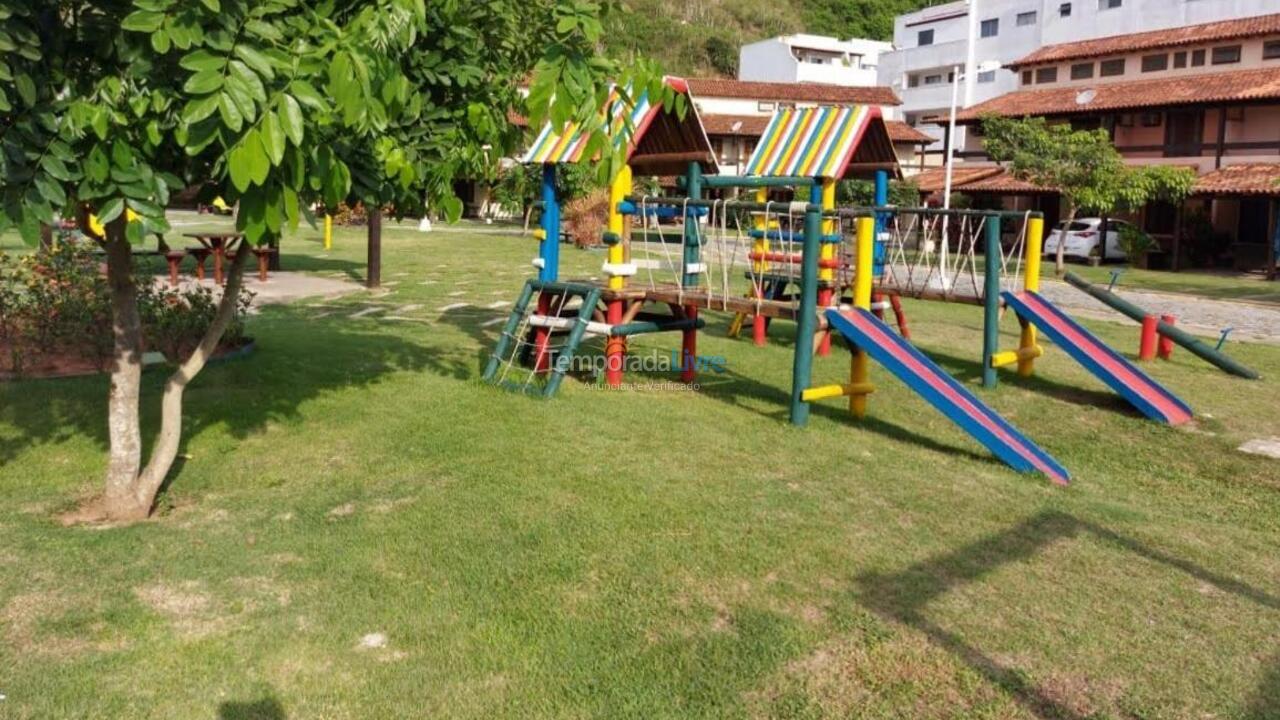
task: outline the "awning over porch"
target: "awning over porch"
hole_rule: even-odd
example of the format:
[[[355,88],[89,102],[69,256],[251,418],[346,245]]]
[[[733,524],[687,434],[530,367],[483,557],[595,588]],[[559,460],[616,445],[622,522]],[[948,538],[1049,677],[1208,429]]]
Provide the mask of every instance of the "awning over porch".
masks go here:
[[[1280,198],[1280,163],[1274,164],[1244,164],[1227,166],[1206,174],[1198,179],[1193,194],[1201,196],[1244,196]]]

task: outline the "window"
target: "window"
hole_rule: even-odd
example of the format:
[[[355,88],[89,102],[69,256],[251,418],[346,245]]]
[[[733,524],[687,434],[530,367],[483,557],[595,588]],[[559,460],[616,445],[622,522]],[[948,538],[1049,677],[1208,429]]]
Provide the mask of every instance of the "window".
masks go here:
[[[928,46],[933,44],[934,40],[934,29],[929,29],[927,30],[922,30],[918,32],[918,46]]]
[[[1169,58],[1167,54],[1152,55],[1144,56],[1141,62],[1141,71],[1145,73],[1150,72],[1160,72],[1168,69],[1168,64]]]
[[[1206,59],[1206,51],[1202,49],[1191,52],[1191,67],[1199,67],[1205,65]]]
[[[989,19],[981,21],[980,30],[980,34],[982,38],[996,37],[999,32],[999,19]]]
[[[775,103],[771,102],[761,101],[758,104],[758,112],[771,112],[775,110]]]
[[[925,75],[923,82],[925,86],[942,84],[943,80],[943,76],[939,74],[933,75]]]
[[[1036,83],[1039,84],[1052,83],[1057,81],[1058,74],[1057,67],[1047,67],[1037,69],[1035,75]]]
[[[789,109],[794,110],[797,106],[795,102],[778,102],[778,110]]]
[[[1070,17],[1072,13],[1072,4],[1069,2],[1065,2],[1060,4],[1059,9],[1059,13],[1060,17]]]
[[[913,74],[908,76],[908,88],[917,88],[920,84],[920,75]]]
[[[1071,70],[1071,80],[1077,80],[1089,79],[1094,77],[1094,63],[1083,63],[1072,65]]]
[[[1185,68],[1187,64],[1188,55],[1186,51],[1175,52],[1173,56],[1173,64],[1174,68],[1179,69]]]
[[[1160,127],[1163,123],[1163,118],[1161,113],[1142,113],[1140,122],[1143,127]]]
[[[1033,72],[1030,70],[1026,70],[1022,72],[1022,84],[1027,85],[1032,84],[1033,80]]]
[[[1098,0],[1098,10],[1105,10],[1121,8],[1123,4],[1123,0]]]
[[[1266,60],[1280,59],[1280,40],[1266,41],[1263,47],[1263,59]]]
[[[1237,63],[1241,61],[1242,46],[1238,45],[1231,46],[1221,46],[1212,49],[1212,64],[1216,65]]]
[[[996,71],[993,70],[977,73],[977,83],[991,83],[995,81],[996,77]]]
[[[1126,60],[1122,58],[1120,59],[1108,60],[1100,62],[1099,73],[1101,77],[1111,77],[1124,75],[1126,70]]]
[[[1036,11],[1029,11],[1016,14],[1016,26],[1021,27],[1035,25],[1037,21],[1038,16]]]

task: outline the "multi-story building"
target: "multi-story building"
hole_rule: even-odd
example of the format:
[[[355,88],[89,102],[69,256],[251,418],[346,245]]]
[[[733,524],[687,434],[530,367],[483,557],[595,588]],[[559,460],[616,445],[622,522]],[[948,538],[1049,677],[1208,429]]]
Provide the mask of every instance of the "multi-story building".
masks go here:
[[[901,164],[908,167],[918,163],[918,149],[932,139],[908,127],[896,118],[900,100],[890,88],[877,86],[857,87],[812,83],[752,82],[720,78],[690,79],[689,87],[718,160],[721,174],[739,174],[752,153],[770,118],[780,109],[832,105],[875,105],[881,108]]]
[[[841,40],[831,37],[803,34],[796,34],[771,38],[743,46],[740,50],[738,80],[750,81],[794,83],[810,82],[848,86],[873,86],[877,84],[877,65],[879,55],[892,49],[891,43],[859,39]]]
[[[1192,168],[1200,177],[1192,199],[1179,207],[1150,205],[1134,218],[1163,241],[1167,266],[1213,266],[1274,271],[1280,191],[1280,13],[1045,46],[1007,64],[1017,79],[1017,88],[959,112],[957,123],[978,129],[984,116],[1043,117],[1081,129],[1105,129],[1128,164],[1164,164]],[[1034,188],[1007,175],[987,159],[976,130],[958,153],[966,161],[957,168],[955,191],[1043,209],[1051,218],[1059,216],[1061,204],[1052,188]],[[918,179],[925,190],[937,189],[942,172],[934,170]],[[1209,0],[1193,0],[1186,5],[1217,5]],[[1200,231],[1187,232],[1190,222]]]
[[[878,62],[879,84],[892,87],[902,98],[902,119],[938,139],[927,148],[934,163],[942,162],[944,127],[937,122],[946,117],[951,105],[953,86],[959,70],[958,105],[963,108],[1012,92],[1021,86],[1020,70],[1009,66],[1045,46],[1082,41],[1098,37],[1129,34],[1274,13],[1280,6],[1278,0],[962,0],[899,16],[895,22],[893,51],[881,54]],[[979,71],[985,65],[1004,67]]]

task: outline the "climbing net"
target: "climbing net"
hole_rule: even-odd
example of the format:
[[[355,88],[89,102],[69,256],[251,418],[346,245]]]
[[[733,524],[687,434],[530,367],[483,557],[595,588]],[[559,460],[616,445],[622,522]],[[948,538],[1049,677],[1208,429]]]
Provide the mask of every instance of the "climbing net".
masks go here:
[[[991,215],[968,213],[928,213],[899,210],[888,217],[881,239],[885,244],[884,267],[879,285],[882,290],[910,297],[937,299],[952,301],[980,301],[984,299],[983,265],[978,256],[986,253],[986,231]],[[1026,213],[1017,224],[1011,237],[1003,232],[998,247],[1001,290],[1019,288],[1025,263],[1026,235],[1030,213]],[[1013,223],[1003,222],[1002,230]]]

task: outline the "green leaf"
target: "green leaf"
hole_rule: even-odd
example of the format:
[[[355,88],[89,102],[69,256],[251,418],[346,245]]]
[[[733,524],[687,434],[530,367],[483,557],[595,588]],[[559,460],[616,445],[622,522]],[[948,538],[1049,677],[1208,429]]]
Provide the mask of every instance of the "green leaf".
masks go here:
[[[157,31],[161,26],[165,17],[163,13],[143,10],[139,10],[132,13],[125,17],[120,26],[123,29],[128,31],[149,33]]]
[[[129,243],[133,245],[139,245],[145,242],[146,234],[144,224],[133,222],[126,225],[126,238]]]
[[[220,72],[225,63],[225,58],[214,54],[204,49],[200,49],[185,55],[179,62],[180,66],[193,72],[216,71]]]
[[[239,132],[243,126],[243,116],[237,107],[235,102],[228,93],[224,92],[218,96],[220,114],[224,124],[234,132]]]
[[[137,212],[138,214],[148,218],[164,218],[165,213],[163,208],[156,204],[148,201],[132,198],[128,199],[128,206]]]
[[[250,168],[250,161],[242,144],[233,148],[228,155],[228,169],[232,184],[236,190],[242,193],[248,190],[252,182]]]
[[[274,78],[274,71],[269,60],[265,56],[249,45],[241,43],[237,45],[235,49],[235,54],[250,68],[255,72],[269,80]]]
[[[110,118],[108,111],[105,107],[100,106],[96,106],[93,111],[93,116],[91,120],[91,126],[96,136],[101,140],[106,140],[109,132]]]
[[[24,242],[29,246],[35,246],[41,241],[41,221],[31,212],[25,212],[18,226],[20,235]]]
[[[34,106],[37,99],[37,94],[34,82],[30,76],[25,73],[21,73],[15,79],[15,87],[23,103],[29,107]]]
[[[64,182],[70,182],[74,180],[73,175],[62,160],[51,154],[45,156],[41,162],[42,169],[55,179]]]
[[[286,94],[281,96],[280,104],[278,111],[280,125],[291,141],[298,147],[302,147],[305,137],[304,119],[301,108],[298,103],[292,96]]]
[[[251,180],[255,185],[262,185],[268,177],[271,167],[271,162],[260,132],[255,128],[246,133],[242,142],[246,149]]]
[[[217,70],[203,70],[189,77],[184,85],[184,92],[191,94],[204,94],[213,92],[222,88],[224,82],[224,78],[221,72]]]
[[[286,139],[278,118],[275,113],[266,113],[260,127],[262,142],[267,152],[273,166],[278,166],[282,163],[286,146]]]
[[[296,231],[300,223],[300,217],[299,198],[297,192],[287,186],[283,188],[283,210],[285,214],[289,229]]]
[[[52,205],[60,207],[66,204],[67,198],[65,191],[57,181],[45,175],[39,175],[34,179],[34,183],[43,198]]]
[[[134,164],[135,157],[131,148],[124,141],[118,140],[112,144],[111,151],[112,164],[117,168],[124,169],[130,169]]]
[[[258,75],[243,62],[234,59],[229,65],[230,72],[232,79],[237,79],[243,84],[251,98],[261,99],[266,97],[265,89],[261,80]]]
[[[272,25],[261,20],[254,19],[247,22],[244,26],[245,30],[259,37],[272,42],[277,42],[283,39],[283,36],[278,29]]]
[[[221,11],[221,8],[219,0],[201,0],[203,5],[208,8],[211,12],[217,13]]]
[[[441,199],[440,204],[441,208],[444,212],[447,222],[455,222],[461,217],[463,210],[463,203],[457,196],[451,196]]]
[[[186,105],[182,114],[182,121],[190,125],[199,122],[211,116],[218,108],[220,97],[219,95],[208,95],[203,97],[193,100]]]
[[[161,31],[157,31],[150,36],[151,44],[156,53],[163,55],[168,53],[171,48],[172,42],[169,35]]]
[[[307,82],[302,80],[296,80],[290,83],[289,89],[293,96],[301,103],[313,109],[322,111],[327,108],[326,100],[314,86]]]
[[[87,177],[90,181],[98,183],[104,182],[109,178],[110,172],[110,161],[106,154],[103,150],[101,145],[95,145],[93,149],[89,153],[85,167]]]
[[[100,207],[97,213],[98,221],[104,226],[118,218],[124,210],[125,206],[123,198],[116,197],[109,200]]]

